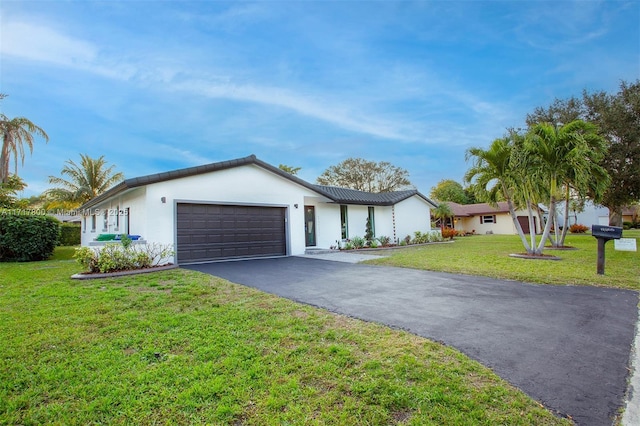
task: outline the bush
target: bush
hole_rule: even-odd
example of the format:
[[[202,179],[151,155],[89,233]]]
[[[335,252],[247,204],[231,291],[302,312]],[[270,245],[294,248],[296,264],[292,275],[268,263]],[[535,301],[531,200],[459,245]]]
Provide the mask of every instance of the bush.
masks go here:
[[[60,222],[54,217],[43,215],[27,215],[7,214],[6,211],[0,211],[0,261],[29,261],[46,260],[52,255],[55,247],[60,237]]]
[[[147,268],[158,265],[174,254],[172,246],[157,244],[132,245],[125,243],[109,243],[100,248],[81,247],[76,249],[74,257],[79,264],[88,272],[95,273],[99,272],[104,273]]]
[[[378,248],[379,244],[380,243],[376,240],[378,239],[372,239],[369,243],[369,248]]]
[[[623,224],[623,228],[624,230],[628,230],[632,228],[634,226],[633,223],[634,222],[624,221]]]
[[[364,238],[358,236],[354,236],[356,237],[351,238],[351,242],[353,246],[355,249],[359,249],[364,247],[366,242]]]
[[[572,233],[584,233],[589,229],[587,226],[580,224],[574,224],[569,227],[569,232]]]
[[[81,227],[79,224],[63,223],[61,225],[61,232],[59,241],[57,245],[64,246],[70,246],[79,245],[81,242]]]
[[[457,231],[455,229],[449,228],[444,228],[442,231],[442,235],[443,239],[449,239],[453,240],[453,238],[457,235]]]
[[[381,236],[377,238],[380,243],[381,246],[385,247],[390,245],[391,239],[390,237],[386,236]]]

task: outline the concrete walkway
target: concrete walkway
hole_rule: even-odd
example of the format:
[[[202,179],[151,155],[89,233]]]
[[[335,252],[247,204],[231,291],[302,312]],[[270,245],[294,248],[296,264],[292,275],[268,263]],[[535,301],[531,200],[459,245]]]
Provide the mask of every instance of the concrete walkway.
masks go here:
[[[479,277],[322,260],[314,257],[295,257],[194,265],[187,268],[212,274],[271,293],[339,313],[407,330],[413,333],[454,347],[492,369],[499,375],[562,416],[569,416],[579,425],[611,425],[623,405],[627,385],[629,359],[638,313],[638,294],[632,291],[591,287],[538,285]]]

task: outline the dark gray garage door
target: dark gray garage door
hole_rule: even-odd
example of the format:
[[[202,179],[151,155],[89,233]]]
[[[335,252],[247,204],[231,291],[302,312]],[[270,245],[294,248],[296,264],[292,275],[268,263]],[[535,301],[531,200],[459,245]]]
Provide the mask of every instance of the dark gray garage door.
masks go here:
[[[275,207],[243,206],[182,203],[177,203],[177,260],[179,264],[227,259],[286,255],[286,239],[285,208]]]

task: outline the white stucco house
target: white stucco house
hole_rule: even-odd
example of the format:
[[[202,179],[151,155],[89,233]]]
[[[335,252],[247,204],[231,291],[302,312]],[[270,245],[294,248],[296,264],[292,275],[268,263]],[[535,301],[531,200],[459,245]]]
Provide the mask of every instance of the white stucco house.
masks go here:
[[[264,162],[252,155],[243,158],[128,179],[80,207],[82,218],[82,246],[96,245],[97,236],[108,233],[140,235],[142,240],[152,243],[172,244],[176,253],[175,263],[182,264],[257,257],[299,255],[312,248],[328,248],[336,245],[336,241],[364,235],[367,217],[372,220],[375,236],[387,236],[396,241],[417,231],[430,232],[430,209],[438,205],[414,189],[380,194],[312,184]]]

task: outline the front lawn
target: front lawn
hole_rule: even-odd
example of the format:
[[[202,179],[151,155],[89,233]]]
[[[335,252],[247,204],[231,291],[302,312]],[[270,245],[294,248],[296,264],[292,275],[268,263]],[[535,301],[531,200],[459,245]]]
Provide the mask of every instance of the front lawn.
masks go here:
[[[249,425],[314,424],[411,424],[415,425],[468,424],[550,425],[570,423],[556,417],[484,367],[452,349],[407,333],[329,313],[192,271],[177,270],[105,280],[73,281],[68,277],[80,269],[72,260],[54,260],[43,262],[0,265],[0,424],[245,424]]]
[[[538,283],[564,285],[569,284],[605,286],[640,290],[640,252],[630,252],[614,251],[614,241],[607,242],[605,253],[605,276],[596,274],[597,240],[589,234],[568,234],[565,244],[579,249],[574,251],[545,250],[545,254],[555,255],[563,260],[558,261],[521,259],[509,257],[509,253],[524,253],[524,248],[518,235],[480,235],[465,237],[457,237],[453,244],[437,244],[392,251],[390,257],[367,262],[376,264],[492,277]],[[640,250],[640,230],[624,230],[623,238],[636,238],[636,244]]]

